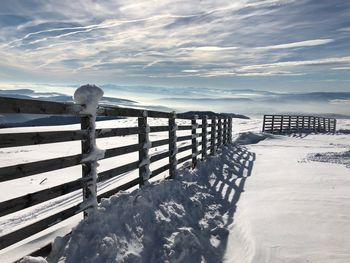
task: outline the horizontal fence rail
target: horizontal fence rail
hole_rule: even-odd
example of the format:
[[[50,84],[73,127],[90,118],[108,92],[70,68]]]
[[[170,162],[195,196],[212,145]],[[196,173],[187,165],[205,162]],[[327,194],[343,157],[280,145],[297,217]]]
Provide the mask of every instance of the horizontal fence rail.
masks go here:
[[[0,113],[36,114],[78,116],[81,120],[81,130],[8,133],[0,133],[0,148],[18,147],[77,141],[81,143],[81,152],[74,155],[18,164],[4,167],[0,167],[0,183],[74,166],[81,166],[81,177],[52,187],[6,200],[0,203],[0,217],[11,215],[45,202],[79,191],[83,197],[83,202],[79,204],[76,203],[56,211],[52,214],[23,227],[8,231],[0,237],[0,250],[12,245],[78,214],[83,212],[85,217],[88,216],[87,210],[91,208],[83,205],[87,200],[95,199],[96,203],[122,190],[126,190],[136,186],[142,187],[148,180],[168,171],[167,178],[175,178],[180,164],[189,163],[188,167],[195,167],[198,159],[204,160],[210,155],[215,155],[219,147],[232,142],[232,119],[226,115],[204,116],[199,118],[195,115],[173,113],[99,105],[96,110],[96,116],[135,117],[139,120],[137,127],[114,128],[108,129],[95,129],[94,117],[84,111],[85,105],[34,100],[8,98],[0,97]],[[129,180],[113,189],[100,193],[91,188],[91,174],[97,166],[95,160],[85,159],[93,150],[96,139],[105,138],[116,140],[121,136],[128,136],[133,135],[138,137],[138,143],[107,149],[99,160],[111,158],[132,153],[138,154],[138,160],[133,161],[96,174],[96,183],[101,183],[126,173],[138,170],[140,175],[136,178],[132,176]],[[148,118],[165,118],[167,125],[161,126],[148,126]],[[150,142],[149,135],[158,132],[166,132],[167,137]],[[161,160],[166,160],[165,164],[151,171],[149,165]],[[181,119],[188,120],[188,125],[177,125],[175,121]],[[177,136],[178,131],[188,131],[189,135]],[[178,154],[189,151],[188,155],[178,158]],[[167,150],[157,151],[160,146],[167,146]],[[152,148],[152,155],[148,154]]]
[[[286,115],[264,115],[262,131],[270,133],[285,133],[304,132],[327,133],[334,133],[336,130],[336,119],[330,118],[311,116]]]

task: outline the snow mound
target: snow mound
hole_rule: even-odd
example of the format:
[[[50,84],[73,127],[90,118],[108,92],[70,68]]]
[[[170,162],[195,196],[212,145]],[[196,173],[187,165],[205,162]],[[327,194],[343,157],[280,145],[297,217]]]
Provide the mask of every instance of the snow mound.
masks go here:
[[[223,148],[217,156],[210,157],[204,162],[199,161],[196,170],[183,170],[178,179],[166,180],[150,184],[130,192],[121,192],[107,199],[103,199],[97,210],[84,221],[80,222],[77,227],[73,229],[71,235],[63,238],[56,238],[51,254],[46,260],[50,262],[181,262],[222,262],[227,243],[228,229],[233,221],[233,215],[236,208],[236,203],[242,190],[246,176],[243,167],[237,170],[237,166],[249,166],[254,157],[243,148],[234,145]],[[239,185],[235,183],[238,178]]]
[[[253,144],[255,144],[259,142],[268,138],[270,138],[270,139],[275,137],[274,135],[266,133],[248,132],[244,132],[239,134],[235,141],[235,143],[242,145]]]
[[[343,164],[348,168],[350,168],[350,151],[346,151],[342,152],[336,152],[316,153],[308,154],[307,159],[311,161],[322,162],[332,163]]]
[[[203,254],[212,253],[207,240],[201,236],[209,235],[213,227],[222,224],[222,219],[218,212],[218,207],[213,196],[207,193],[203,187],[193,183],[169,180],[144,187],[131,193],[121,192],[109,199],[104,199],[96,213],[91,215],[86,221],[79,224],[74,230],[70,238],[65,243],[60,240],[55,241],[56,250],[60,251],[55,255],[51,255],[49,262],[153,262],[200,262]],[[57,249],[57,245],[62,247]]]

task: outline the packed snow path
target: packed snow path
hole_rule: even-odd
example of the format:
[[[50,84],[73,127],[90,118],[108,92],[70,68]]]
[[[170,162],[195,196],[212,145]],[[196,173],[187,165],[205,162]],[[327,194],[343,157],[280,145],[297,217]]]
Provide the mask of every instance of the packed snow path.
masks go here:
[[[254,262],[258,263],[289,262],[350,262],[350,171],[348,167],[350,158],[350,144],[349,135],[339,134],[341,135],[313,135],[294,137],[277,136],[247,147],[248,151],[256,153],[256,158],[250,179],[246,183],[244,192],[240,199],[234,219],[234,224],[231,225],[227,249],[225,258],[227,262]],[[315,162],[311,160],[318,160],[323,162]],[[333,157],[327,159],[327,155]]]

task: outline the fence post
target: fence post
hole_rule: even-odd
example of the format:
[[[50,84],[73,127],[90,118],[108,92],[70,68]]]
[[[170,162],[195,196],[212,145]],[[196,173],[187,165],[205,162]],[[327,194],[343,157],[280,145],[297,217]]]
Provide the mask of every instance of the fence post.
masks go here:
[[[177,127],[175,119],[176,117],[175,111],[172,117],[168,119],[169,125],[169,166],[170,164],[169,171],[169,175],[171,179],[176,178],[177,174],[177,160],[176,156],[177,152],[177,144],[176,146],[177,138],[176,133]]]
[[[265,125],[266,119],[266,115],[264,115],[263,120],[263,125],[262,132],[265,132]],[[232,119],[230,120],[232,121]],[[231,122],[231,123],[232,123],[233,122]]]
[[[206,115],[202,117],[202,158],[203,160],[206,159],[207,155],[207,117]]]
[[[272,133],[274,133],[274,120],[275,116],[273,114],[271,124]]]
[[[313,129],[315,133],[316,131],[316,117],[313,117]]]
[[[318,124],[318,129],[317,129],[319,133],[321,131],[320,118],[319,117],[317,118]]]
[[[222,144],[222,122],[221,115],[218,120],[218,144],[217,142],[218,147],[216,148],[219,148]]]
[[[302,116],[302,132],[304,132],[304,128],[305,126],[304,121],[305,123],[305,116]]]
[[[198,116],[196,115],[195,114],[191,121],[192,129],[191,127],[192,141],[192,168],[196,167],[197,163],[198,148],[197,135],[196,130],[198,127],[197,120]]]
[[[229,122],[228,125],[229,125],[228,130],[229,135],[228,133],[228,139],[229,143],[232,143],[232,119],[233,118],[229,117],[228,122]]]
[[[216,144],[215,146],[216,140],[216,121],[217,117],[216,116],[212,118],[211,127],[211,150],[210,154],[213,155],[215,154],[215,150],[216,146],[215,148]]]
[[[285,116],[281,115],[281,119],[280,128],[280,133],[284,132],[283,131],[283,125],[284,117]]]
[[[97,189],[93,184],[93,179],[91,175],[94,169],[97,169],[93,166],[97,166],[98,165],[94,162],[85,162],[82,166],[83,191],[83,202],[90,200],[92,199],[90,198],[95,198],[97,195]],[[94,126],[95,126],[93,118],[90,116],[85,116],[80,118],[81,122],[81,130],[86,130],[90,135],[94,130]],[[94,146],[94,142],[90,137],[89,135],[88,139],[84,140],[81,141],[81,145],[82,153],[83,156],[87,156],[91,151],[92,153]],[[84,218],[87,218],[89,213],[85,210],[84,211]]]
[[[96,145],[95,128],[96,114],[98,106],[98,101],[103,97],[103,91],[95,85],[84,85],[77,89],[74,94],[74,101],[82,105],[84,108],[82,112],[83,116],[80,117],[81,126],[81,130],[86,130],[88,135],[87,139],[81,141],[81,147],[83,159],[82,160],[82,178],[83,184],[82,188],[83,194],[83,201],[81,208],[83,211],[84,218],[88,217],[90,213],[94,211],[98,204],[97,199],[97,169],[98,165],[97,160],[102,158],[104,154],[104,151],[99,150]]]
[[[288,131],[291,132],[291,124],[292,116],[289,116],[288,123]]]
[[[227,141],[227,117],[224,117],[223,122],[223,144],[226,145]]]
[[[336,125],[337,121],[335,118],[334,120],[333,133],[337,132],[336,131]]]
[[[312,117],[308,116],[308,132],[310,132],[311,126],[311,118]]]
[[[147,111],[143,111],[143,116],[138,118],[138,127],[140,131],[138,135],[138,143],[142,145],[139,151],[139,184],[140,187],[148,183],[148,179],[149,179],[151,173],[149,167],[150,163],[149,154],[149,149],[151,148],[151,144],[149,140],[149,133],[150,129],[147,123]]]

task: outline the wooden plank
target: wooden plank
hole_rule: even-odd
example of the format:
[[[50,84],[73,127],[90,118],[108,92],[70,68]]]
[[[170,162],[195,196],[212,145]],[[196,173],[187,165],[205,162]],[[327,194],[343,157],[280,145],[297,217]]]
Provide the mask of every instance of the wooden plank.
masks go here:
[[[177,150],[178,153],[185,151],[193,149],[192,148],[192,144],[189,144],[189,145],[182,147],[178,148],[178,152]]]
[[[168,131],[169,127],[168,129],[168,126],[152,126],[151,125],[150,130],[151,133],[156,132],[163,132]]]
[[[176,116],[177,119],[186,119],[191,120],[193,117],[193,115],[186,114],[182,113],[177,113]]]
[[[188,136],[183,136],[177,137],[177,142],[185,141],[190,140],[192,139],[192,135],[186,135]]]
[[[178,130],[191,130],[192,128],[192,126],[190,125],[179,125],[177,129]]]
[[[97,113],[98,116],[110,116],[129,117],[142,117],[143,115],[143,110],[130,108],[123,108],[115,106],[99,106]]]
[[[45,101],[30,99],[20,99],[14,98],[0,97],[0,113],[15,113],[36,114],[59,115],[73,115],[78,116],[80,112],[81,112],[83,108],[81,105],[69,103],[63,103],[57,102]]]
[[[161,146],[165,145],[169,143],[169,139],[164,139],[160,140],[154,141],[152,143],[152,147],[151,145],[152,148]]]
[[[123,136],[139,134],[142,131],[137,127],[129,127],[125,128],[120,128],[102,129],[97,129],[96,132],[96,138],[102,138],[119,136]]]
[[[179,159],[178,160],[178,164],[180,164],[186,161],[191,159],[192,158],[192,154],[188,155]]]
[[[136,178],[128,182],[113,189],[98,195],[97,198],[98,202],[101,202],[102,198],[108,198],[117,193],[120,191],[124,191],[129,189],[139,184],[139,178]]]
[[[27,194],[26,195],[11,199],[0,203],[0,216],[2,216],[33,206],[41,203],[61,196],[72,192],[82,188],[82,178],[74,181],[55,186],[53,187],[36,192]]]
[[[81,211],[80,204],[74,206],[54,214],[46,218],[40,220],[36,222],[14,231],[4,235],[0,237],[0,250],[7,247],[29,237],[54,225],[77,214],[77,213]]]
[[[173,113],[164,112],[148,110],[131,108],[125,108],[114,106],[99,106],[97,114],[99,115],[97,116],[110,116],[131,117],[143,117],[144,112],[146,112],[147,116],[153,118],[169,118]]]
[[[52,171],[69,167],[81,164],[82,154],[72,155],[73,156],[62,157],[46,160],[27,163],[10,166],[0,168],[0,182],[17,179],[36,174]]]
[[[150,157],[150,162],[152,163],[168,157],[169,157],[170,153],[171,152],[167,151],[156,155],[154,155]]]
[[[135,161],[112,169],[102,172],[98,174],[97,182],[102,182],[109,179],[113,178],[117,176],[133,170],[138,169],[140,161]]]
[[[167,164],[163,166],[154,170],[153,172],[152,170],[152,174],[150,178],[154,177],[160,174],[161,173],[166,171],[169,170],[170,166],[170,164]]]
[[[149,110],[147,110],[147,116],[153,118],[168,118],[172,116],[174,114],[171,112],[164,112]]]
[[[134,145],[129,145],[116,148],[113,148],[105,150],[104,158],[102,159],[105,159],[122,155],[138,151],[141,149],[142,145],[140,144],[132,144]]]
[[[87,132],[84,130],[77,130],[73,131],[59,131],[39,132],[17,133],[4,134],[0,134],[0,148],[12,147],[33,145],[42,144],[54,143],[78,140],[82,140],[87,138]]]

